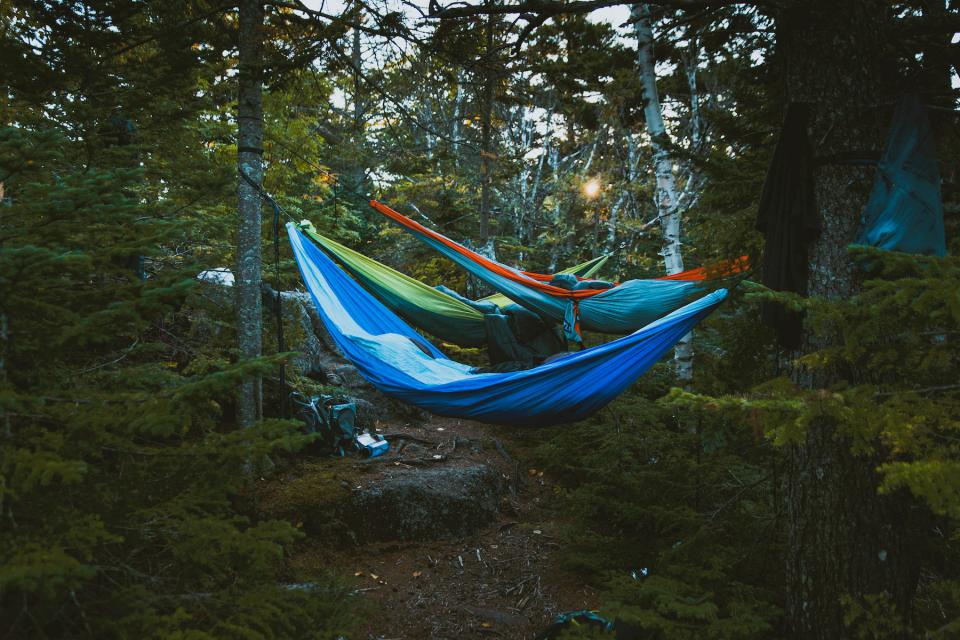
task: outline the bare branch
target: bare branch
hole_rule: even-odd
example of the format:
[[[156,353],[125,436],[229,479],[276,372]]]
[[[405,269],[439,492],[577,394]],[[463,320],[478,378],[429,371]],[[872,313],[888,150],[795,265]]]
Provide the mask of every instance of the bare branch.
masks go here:
[[[500,15],[519,14],[531,14],[523,17],[531,21],[535,17],[541,22],[554,15],[587,13],[605,7],[638,4],[629,0],[576,0],[572,2],[564,2],[560,0],[527,0],[514,4],[502,4],[469,5],[464,2],[455,2],[443,8],[436,0],[431,0],[429,8],[429,16],[437,19],[457,18],[496,14]],[[744,0],[653,0],[650,4],[674,8],[700,8],[710,6],[738,4],[758,4],[756,1],[745,2]]]

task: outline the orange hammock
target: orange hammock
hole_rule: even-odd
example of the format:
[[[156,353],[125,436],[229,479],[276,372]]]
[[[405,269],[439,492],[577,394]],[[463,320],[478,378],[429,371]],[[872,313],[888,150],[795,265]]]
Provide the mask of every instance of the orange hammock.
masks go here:
[[[415,232],[429,237],[443,244],[495,273],[550,294],[573,299],[590,297],[603,291],[603,289],[588,289],[573,291],[547,284],[553,279],[554,275],[525,271],[518,272],[485,257],[424,226],[375,200],[371,200],[370,205],[384,215],[401,225]],[[674,274],[655,278],[659,280],[688,281],[701,281],[729,276],[746,271],[749,267],[749,260],[746,255],[735,259],[721,261],[708,267],[698,267]],[[590,279],[577,277],[581,281]]]

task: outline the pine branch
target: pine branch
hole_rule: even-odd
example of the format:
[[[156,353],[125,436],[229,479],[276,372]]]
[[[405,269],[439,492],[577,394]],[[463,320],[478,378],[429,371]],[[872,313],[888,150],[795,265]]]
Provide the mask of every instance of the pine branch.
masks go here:
[[[108,57],[114,57],[119,56],[141,46],[145,45],[168,36],[196,23],[201,22],[222,13],[232,10],[234,5],[231,3],[219,5],[213,9],[196,17],[177,24],[170,28],[159,31],[154,34],[124,46],[111,53]]]

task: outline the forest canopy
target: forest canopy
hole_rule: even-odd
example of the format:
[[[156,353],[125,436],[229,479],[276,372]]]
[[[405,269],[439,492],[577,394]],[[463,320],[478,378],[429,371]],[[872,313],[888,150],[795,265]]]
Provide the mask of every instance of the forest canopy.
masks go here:
[[[318,438],[294,412],[290,393],[358,400],[360,417],[388,434],[431,417],[380,395],[371,403],[346,376],[317,365],[318,352],[335,353],[326,330],[290,311],[311,305],[284,225],[293,223],[429,286],[443,285],[471,303],[498,292],[369,206],[374,199],[509,270],[547,276],[607,255],[596,275],[610,290],[705,268],[707,289],[729,288],[725,302],[608,406],[571,424],[464,427],[490,439],[515,468],[495,528],[527,531],[525,504],[548,521],[556,575],[590,593],[588,605],[618,630],[569,630],[564,637],[725,638],[950,638],[960,634],[960,12],[956,0],[691,0],[277,1],[11,0],[0,4],[0,631],[0,638],[390,638],[391,629],[371,631],[378,601],[340,561],[364,549],[327,506],[348,482],[336,473],[362,463],[317,454]],[[611,335],[527,309],[550,352],[512,356],[487,345],[493,321],[474,311],[479,343],[458,346],[420,327],[420,348],[497,375],[618,340]],[[461,637],[534,637],[496,623],[473,624]],[[543,627],[558,611],[521,601],[514,614]],[[884,244],[864,230],[883,215],[901,236]],[[941,227],[902,226],[897,215],[920,209]],[[319,526],[271,497],[318,510]],[[517,320],[502,321],[508,340],[524,342]],[[433,611],[423,618],[470,616]]]

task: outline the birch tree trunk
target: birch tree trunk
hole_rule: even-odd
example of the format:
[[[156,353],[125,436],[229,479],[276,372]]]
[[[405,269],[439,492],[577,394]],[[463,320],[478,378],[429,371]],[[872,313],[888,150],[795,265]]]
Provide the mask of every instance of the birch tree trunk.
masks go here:
[[[459,168],[461,163],[460,152],[460,144],[463,114],[462,105],[464,97],[463,86],[465,82],[465,75],[462,69],[458,68],[457,75],[453,112],[451,132],[451,144],[455,167]]]
[[[432,123],[432,119],[435,112],[432,103],[431,96],[426,95],[422,98],[423,104],[420,115],[421,122]],[[431,127],[425,127],[423,131],[425,147],[425,153],[427,160],[432,161],[434,157],[434,150],[435,142],[431,131]]]
[[[665,127],[656,82],[655,61],[653,49],[653,38],[649,4],[639,4],[631,6],[631,16],[634,21],[634,32],[638,47],[637,57],[644,102],[644,114],[651,141],[656,188],[655,200],[663,237],[661,254],[664,259],[665,268],[668,275],[684,271],[680,240],[681,224],[681,213],[678,202],[679,194],[669,152],[670,139]],[[691,381],[693,373],[692,364],[693,357],[692,334],[687,334],[676,344],[674,360],[677,378],[684,382]]]
[[[533,242],[538,227],[540,223],[540,200],[541,202],[540,190],[541,182],[547,155],[547,149],[545,148],[538,159],[532,185],[529,191],[529,195],[525,205],[528,209],[528,213],[525,219],[526,223],[524,234],[527,242]]]
[[[626,148],[627,154],[624,169],[624,177],[629,188],[623,191],[611,211],[608,227],[606,250],[612,253],[616,248],[616,244],[620,210],[624,207],[629,211],[633,200],[632,186],[637,180],[637,150],[634,137],[619,124],[617,130],[626,141]],[[617,252],[617,269],[618,273],[622,262],[623,252]]]
[[[613,251],[616,247],[616,230],[619,223],[619,213],[626,196],[620,196],[611,208],[607,226],[607,236],[605,244],[605,249],[608,253]]]
[[[238,169],[258,185],[262,184],[264,170],[262,158],[263,134],[262,85],[262,45],[264,10],[260,0],[241,0],[239,5],[238,134]],[[262,346],[261,273],[261,202],[259,193],[243,178],[238,179],[238,219],[235,284],[238,348],[241,361],[260,357]],[[249,427],[262,417],[262,380],[258,374],[242,382],[239,387],[237,402],[237,418],[240,427]]]
[[[559,144],[553,141],[548,141],[546,152],[554,183],[554,191],[556,197],[556,185],[560,182],[560,167]],[[552,273],[556,271],[561,247],[561,242],[556,238],[551,249],[550,262],[548,268],[548,272]],[[561,198],[555,197],[551,219],[555,230],[561,229]]]

